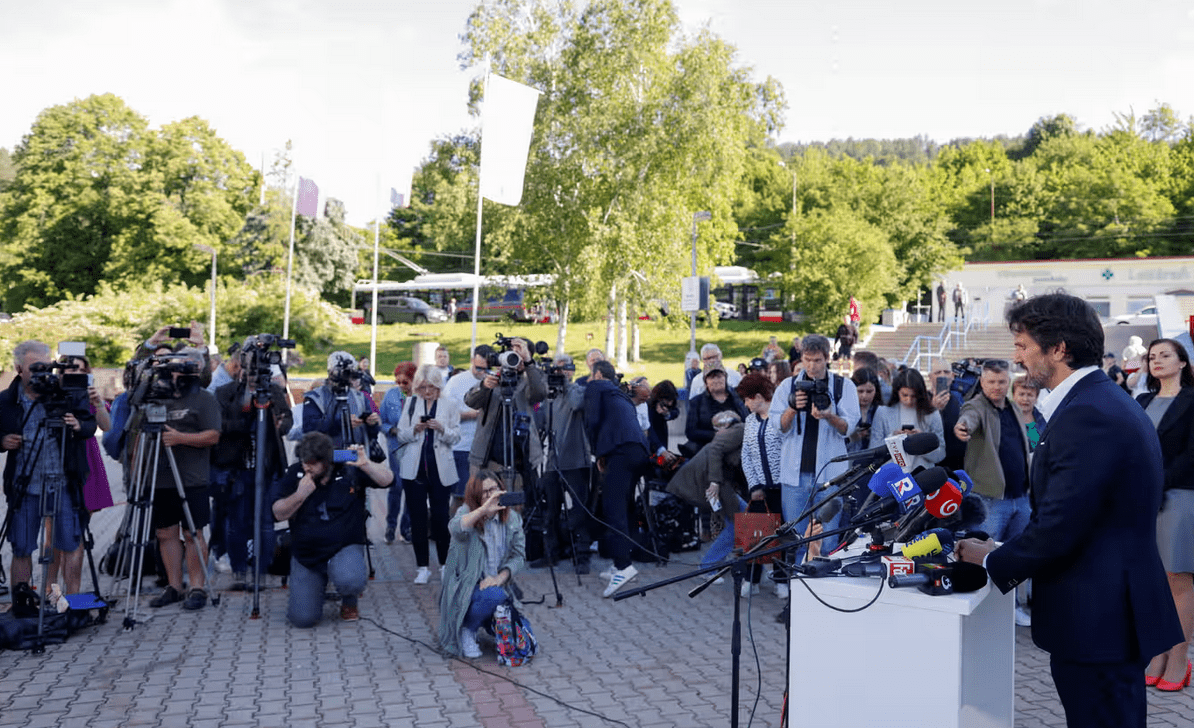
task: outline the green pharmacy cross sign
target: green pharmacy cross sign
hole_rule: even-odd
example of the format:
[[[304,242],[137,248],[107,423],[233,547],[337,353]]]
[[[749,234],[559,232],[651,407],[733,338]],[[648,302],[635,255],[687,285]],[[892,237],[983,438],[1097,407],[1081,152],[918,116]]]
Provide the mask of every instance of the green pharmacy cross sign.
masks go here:
[[[1113,271],[1108,268],[1103,271],[1101,275],[1105,280],[1109,281],[1114,275]]]

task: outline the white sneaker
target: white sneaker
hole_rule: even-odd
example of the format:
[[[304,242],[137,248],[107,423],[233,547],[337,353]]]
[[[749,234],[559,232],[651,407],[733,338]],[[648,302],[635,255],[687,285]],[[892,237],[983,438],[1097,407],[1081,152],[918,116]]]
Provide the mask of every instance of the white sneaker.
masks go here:
[[[611,564],[611,566],[599,573],[599,578],[607,580],[611,578],[615,572],[615,568]]]
[[[626,583],[635,577],[639,571],[632,564],[624,569],[614,569],[611,574],[609,583],[603,593],[606,598],[610,597]]]
[[[1031,627],[1031,615],[1022,607],[1018,605],[1015,609],[1015,625],[1022,627]]]
[[[430,569],[427,567],[419,567],[414,580],[414,584],[420,585],[429,583],[431,575]]]
[[[229,558],[227,554],[223,554],[216,562],[214,567],[216,573],[226,574],[232,572]]]
[[[469,658],[478,658],[482,656],[482,653],[476,637],[476,631],[462,626],[459,635],[459,640],[464,657]]]
[[[746,598],[753,594],[760,594],[760,585],[749,582],[744,580],[740,588],[740,597]]]
[[[787,583],[776,582],[775,589],[776,596],[781,600],[787,600],[789,597],[789,587]]]

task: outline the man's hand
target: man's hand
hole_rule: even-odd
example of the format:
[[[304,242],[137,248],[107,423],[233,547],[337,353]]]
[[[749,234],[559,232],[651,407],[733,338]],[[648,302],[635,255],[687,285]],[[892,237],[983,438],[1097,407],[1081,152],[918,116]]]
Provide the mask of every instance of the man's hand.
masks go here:
[[[751,501],[761,501],[765,500],[765,491],[762,489],[757,489],[751,492]]]
[[[985,540],[981,540],[974,538],[967,538],[961,540],[956,543],[955,548],[956,553],[959,560],[982,566],[985,556],[997,548],[995,541],[989,539]]]
[[[967,426],[964,422],[958,422],[955,426],[953,431],[958,440],[962,442],[968,442],[971,437],[971,435]]]
[[[22,434],[10,434],[4,436],[2,440],[0,440],[0,446],[4,450],[16,450],[20,448],[23,440]]]
[[[797,390],[794,395],[794,400],[796,405],[795,409],[798,411],[806,409],[808,405],[808,394],[802,390]]]
[[[63,415],[63,420],[66,425],[76,432],[80,431],[81,425],[77,419],[73,414],[68,412]]]
[[[706,501],[718,496],[720,489],[720,484],[714,481],[711,481],[705,492]]]
[[[512,344],[512,350],[518,354],[524,364],[532,360],[532,356],[526,342],[521,339],[515,339]]]
[[[316,488],[315,482],[312,476],[308,473],[304,473],[303,477],[300,480],[298,486],[297,491],[304,499],[312,494]]]
[[[496,374],[488,373],[482,381],[482,386],[491,390],[496,388],[500,382],[499,378]]]
[[[161,438],[162,444],[169,447],[183,443],[183,433],[165,424]]]
[[[193,319],[190,323],[191,336],[187,340],[188,343],[197,348],[203,348],[205,344],[204,333],[204,326]]]
[[[935,409],[942,411],[947,407],[950,401],[950,394],[949,390],[945,390],[933,396],[932,403]]]
[[[378,413],[373,412],[364,419],[365,424],[372,426],[376,426],[380,424],[380,417]]]

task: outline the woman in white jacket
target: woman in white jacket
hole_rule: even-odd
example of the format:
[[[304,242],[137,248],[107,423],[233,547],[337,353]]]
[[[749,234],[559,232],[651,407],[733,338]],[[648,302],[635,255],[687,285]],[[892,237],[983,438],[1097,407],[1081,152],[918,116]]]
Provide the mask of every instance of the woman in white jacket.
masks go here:
[[[442,373],[435,367],[425,363],[416,370],[412,385],[413,396],[408,399],[399,418],[397,432],[398,442],[405,444],[400,461],[400,474],[411,521],[412,540],[418,568],[414,583],[425,584],[430,580],[429,559],[429,537],[435,540],[438,560],[442,567],[446,560],[450,543],[448,528],[448,507],[452,490],[458,478],[452,448],[460,439],[460,415],[457,403],[439,397],[443,384]],[[430,500],[430,520],[428,509]]]

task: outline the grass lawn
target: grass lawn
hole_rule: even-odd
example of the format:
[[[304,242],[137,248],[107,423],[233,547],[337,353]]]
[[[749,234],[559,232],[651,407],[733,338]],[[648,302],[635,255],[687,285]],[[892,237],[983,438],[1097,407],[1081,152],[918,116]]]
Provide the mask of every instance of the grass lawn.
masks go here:
[[[381,382],[391,382],[393,369],[399,361],[412,360],[416,343],[442,344],[448,348],[453,366],[460,367],[466,365],[471,336],[471,323],[446,323],[442,324],[391,324],[378,327],[378,360],[374,368]],[[630,363],[624,372],[631,375],[645,374],[653,384],[665,378],[682,384],[684,358],[689,348],[689,328],[672,326],[656,321],[641,321],[640,326],[640,361]],[[721,348],[727,365],[733,367],[760,354],[770,335],[775,335],[786,352],[794,336],[804,334],[797,324],[783,323],[722,321],[716,329],[698,322],[697,347],[709,342],[717,342]],[[354,325],[350,334],[327,349],[304,352],[305,362],[292,377],[320,377],[325,375],[326,355],[335,350],[346,350],[360,357],[368,354],[370,335],[369,326]],[[522,336],[534,341],[545,341],[553,349],[557,333],[556,325],[479,322],[477,343],[492,344],[498,332],[506,336]],[[583,354],[590,348],[605,348],[605,322],[581,322],[569,324],[565,350],[583,366]]]

